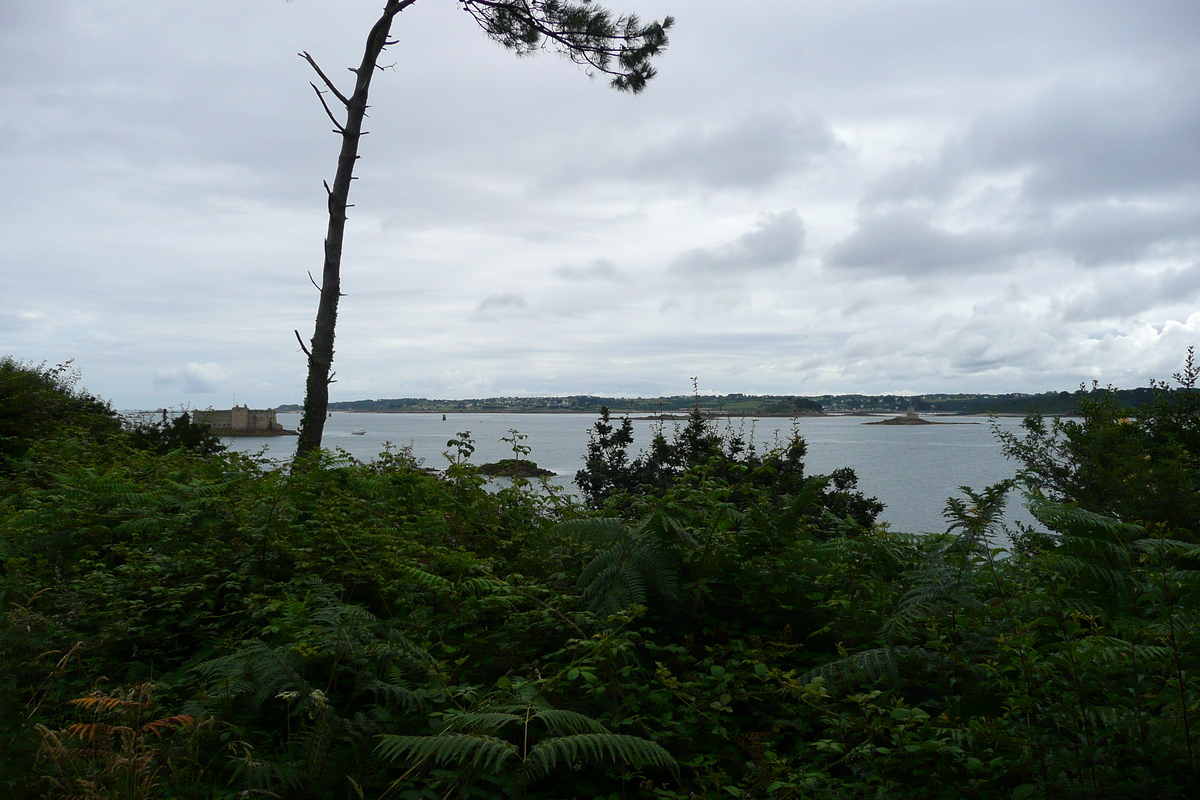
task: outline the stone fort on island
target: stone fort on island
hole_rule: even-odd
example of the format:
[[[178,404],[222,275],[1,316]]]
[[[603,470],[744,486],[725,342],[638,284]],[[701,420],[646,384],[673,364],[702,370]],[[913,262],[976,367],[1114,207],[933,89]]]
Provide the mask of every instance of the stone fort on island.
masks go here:
[[[207,423],[215,434],[226,436],[267,436],[294,435],[294,431],[288,431],[277,421],[275,409],[251,409],[246,406],[235,406],[231,409],[225,410],[206,409],[193,411],[193,421]]]

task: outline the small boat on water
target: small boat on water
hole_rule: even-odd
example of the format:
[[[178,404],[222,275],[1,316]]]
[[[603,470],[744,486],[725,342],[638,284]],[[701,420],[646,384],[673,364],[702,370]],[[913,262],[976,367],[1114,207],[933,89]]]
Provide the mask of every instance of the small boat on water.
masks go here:
[[[355,436],[365,435],[366,433],[365,429],[359,429],[353,430],[350,435],[357,435]]]

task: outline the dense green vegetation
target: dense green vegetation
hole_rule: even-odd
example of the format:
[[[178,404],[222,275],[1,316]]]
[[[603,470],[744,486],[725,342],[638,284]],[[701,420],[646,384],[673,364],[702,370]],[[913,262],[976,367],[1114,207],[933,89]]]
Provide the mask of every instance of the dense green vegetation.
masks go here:
[[[913,537],[875,524],[878,506],[856,491],[853,472],[807,476],[799,437],[764,447],[719,434],[699,412],[640,454],[629,454],[625,422],[601,416],[580,479],[586,505],[524,481],[493,487],[466,461],[473,445],[465,435],[449,441],[446,470],[433,473],[399,450],[365,464],[331,453],[298,470],[274,469],[183,432],[126,432],[106,405],[75,389],[65,371],[4,362],[0,395],[5,435],[0,478],[0,795],[22,798],[634,798],[1190,798],[1199,794],[1200,540],[1195,527],[1200,429],[1191,360],[1173,387],[1155,386],[1155,401],[1127,415],[1104,389],[1084,394],[1076,421],[1027,420],[1024,434],[1003,441],[1020,470],[1011,484],[966,491],[946,503],[947,534]],[[1026,490],[1040,529],[1014,532],[1012,553],[999,553],[999,513],[1014,486]]]

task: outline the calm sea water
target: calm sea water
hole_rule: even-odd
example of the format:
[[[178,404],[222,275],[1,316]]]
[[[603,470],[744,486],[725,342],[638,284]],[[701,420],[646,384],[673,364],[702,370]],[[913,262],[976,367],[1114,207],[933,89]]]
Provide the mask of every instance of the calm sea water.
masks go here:
[[[1012,476],[1017,466],[1005,459],[986,418],[953,417],[954,424],[919,426],[867,426],[863,417],[800,418],[796,423],[808,445],[807,472],[817,474],[848,466],[856,470],[861,490],[887,504],[881,518],[895,530],[914,532],[944,531],[942,514],[947,499],[963,485],[978,489]],[[511,445],[500,441],[514,429],[527,438],[520,443],[531,448],[530,460],[558,474],[552,481],[575,493],[574,474],[581,468],[595,414],[446,414],[392,414],[334,413],[325,426],[324,447],[342,449],[360,460],[371,460],[389,443],[408,447],[430,467],[445,467],[447,442],[459,432],[469,431],[477,447],[471,462],[479,464],[512,457]],[[230,439],[226,442],[236,449],[286,459],[295,448],[295,437]],[[732,424],[759,443],[768,443],[791,432],[791,419],[734,420]],[[658,423],[634,420],[635,451],[649,442]],[[1031,521],[1015,496],[1011,498],[1009,520]],[[279,422],[294,430],[299,424],[299,414],[279,414]],[[998,420],[1002,429],[1015,430],[1021,421],[1013,417]],[[365,435],[351,434],[361,428]]]

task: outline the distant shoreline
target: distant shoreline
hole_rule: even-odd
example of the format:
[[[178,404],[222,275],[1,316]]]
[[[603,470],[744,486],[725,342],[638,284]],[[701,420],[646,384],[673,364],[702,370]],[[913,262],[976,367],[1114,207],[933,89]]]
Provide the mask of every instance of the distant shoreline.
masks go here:
[[[1014,393],[841,394],[801,395],[698,394],[651,397],[607,397],[595,395],[514,396],[456,399],[418,398],[382,398],[330,402],[329,412],[447,414],[597,414],[606,407],[612,416],[655,420],[689,416],[696,408],[707,418],[770,418],[903,414],[910,406],[920,416],[989,416],[1024,417],[1033,412],[1048,417],[1077,416],[1077,403],[1091,393],[1080,389],[1072,392]],[[1130,409],[1152,402],[1156,393],[1150,388],[1112,390],[1118,405]],[[301,405],[292,403],[276,406],[276,412],[301,412]]]
[[[333,409],[329,413],[397,415],[412,414],[459,416],[486,415],[595,415],[600,412],[593,410],[559,409],[457,409],[437,410],[415,409]],[[704,419],[820,418],[871,417],[891,417],[899,412],[893,411],[805,413],[702,412]],[[1023,418],[1033,412],[960,412],[956,413],[934,412],[922,416],[940,418],[969,416],[983,417]],[[690,414],[676,412],[660,415],[634,412],[629,419],[636,421],[669,422],[686,421]],[[1080,416],[1075,412],[1037,412],[1048,418],[1071,418]],[[300,409],[277,407],[277,413],[300,413]],[[930,422],[930,424],[981,424],[977,422]],[[616,419],[625,418],[626,412],[611,414]]]

